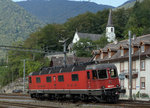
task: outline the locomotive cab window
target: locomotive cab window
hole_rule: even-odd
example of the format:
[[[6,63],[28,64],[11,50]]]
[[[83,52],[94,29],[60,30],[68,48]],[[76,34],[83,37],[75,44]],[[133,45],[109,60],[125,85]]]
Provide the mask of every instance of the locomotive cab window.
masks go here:
[[[58,76],[58,80],[59,82],[63,82],[64,81],[64,77],[65,76],[62,75]]]
[[[72,81],[79,81],[78,74],[72,74]]]
[[[30,76],[29,79],[29,83],[32,83],[32,80]]]
[[[98,75],[99,79],[103,79],[107,78],[107,70],[105,69],[103,70],[98,70]]]
[[[92,72],[92,77],[93,79],[97,79],[98,78],[97,73],[97,72],[98,71],[94,70]]]
[[[40,77],[36,77],[36,83],[40,83],[41,81]]]
[[[46,79],[47,82],[51,82],[51,77],[49,76],[47,76]]]
[[[116,69],[110,69],[110,74],[111,78],[113,78],[117,77],[117,73]]]

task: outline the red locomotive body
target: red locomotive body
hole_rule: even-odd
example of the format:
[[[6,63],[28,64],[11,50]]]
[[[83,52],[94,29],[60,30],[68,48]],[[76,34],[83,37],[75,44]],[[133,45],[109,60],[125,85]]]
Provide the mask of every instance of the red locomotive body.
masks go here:
[[[74,65],[66,67],[59,67],[45,68],[41,69],[39,72],[34,72],[29,75],[29,92],[32,98],[41,98],[41,99],[47,96],[50,98],[75,98],[84,100],[86,99],[93,98],[99,100],[104,100],[110,102],[114,102],[118,101],[120,89],[120,87],[117,70],[114,64],[91,64],[93,65],[85,64],[79,65]]]

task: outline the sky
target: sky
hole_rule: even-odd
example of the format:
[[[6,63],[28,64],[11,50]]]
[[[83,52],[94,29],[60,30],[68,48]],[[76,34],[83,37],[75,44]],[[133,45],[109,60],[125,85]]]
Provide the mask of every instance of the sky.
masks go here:
[[[115,7],[119,6],[125,2],[129,0],[71,0],[74,1],[87,1],[94,2],[98,4],[101,4],[110,5]],[[24,0],[12,0],[15,1],[26,1]]]

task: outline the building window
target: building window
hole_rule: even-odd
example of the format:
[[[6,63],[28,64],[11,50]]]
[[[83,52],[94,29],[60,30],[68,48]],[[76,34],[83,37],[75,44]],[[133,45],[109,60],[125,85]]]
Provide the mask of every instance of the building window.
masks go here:
[[[141,47],[141,52],[145,52],[145,46],[143,44]]]
[[[135,89],[136,89],[136,79],[132,79],[132,88]]]
[[[145,71],[145,60],[141,60],[140,65],[141,65],[140,69],[142,70],[140,71]]]
[[[79,74],[72,74],[72,81],[78,81],[79,80],[78,75]]]
[[[132,79],[132,89],[136,89],[136,79]],[[128,89],[130,89],[130,80],[128,78]]]
[[[111,28],[111,32],[113,32],[113,28]]]
[[[65,76],[62,75],[58,76],[58,80],[59,82],[63,82],[64,81],[64,77]]]
[[[145,77],[141,77],[140,79],[140,83],[141,85],[140,84],[141,89],[145,89]]]
[[[121,62],[120,65],[120,72],[124,72],[124,62]]]
[[[134,72],[136,69],[136,61],[132,61],[132,68]]]
[[[49,75],[47,78],[46,76],[46,81],[49,82],[51,82],[51,77]]]
[[[124,56],[124,50],[122,48],[121,52],[121,56]]]
[[[40,77],[36,77],[36,83],[40,83],[41,82]]]
[[[29,83],[32,83],[32,80],[30,76],[29,79]]]

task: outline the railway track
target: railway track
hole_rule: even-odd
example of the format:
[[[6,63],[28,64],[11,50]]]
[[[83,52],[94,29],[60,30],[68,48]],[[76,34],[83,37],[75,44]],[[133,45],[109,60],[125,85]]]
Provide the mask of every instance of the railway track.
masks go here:
[[[46,99],[44,101],[40,101],[35,99],[32,99],[28,96],[30,95],[14,94],[0,94],[0,108],[9,108],[5,106],[11,106],[11,108],[42,108],[105,108],[103,107],[108,108],[150,108],[150,101],[133,101],[125,100],[121,100],[116,104],[112,104],[103,102],[99,103],[97,101],[97,103],[93,101],[91,102],[81,102],[83,101],[75,102],[75,103],[71,101],[67,100],[63,101],[50,100]],[[6,107],[3,107],[4,106]]]
[[[21,94],[0,94],[0,99],[26,99],[24,100],[28,99],[31,100],[30,96],[29,95]]]
[[[46,106],[42,105],[28,104],[24,103],[10,102],[4,102],[0,101],[0,106],[1,108],[5,108],[9,107],[14,108],[12,107],[17,108],[17,107],[20,108],[57,108],[59,107]]]

